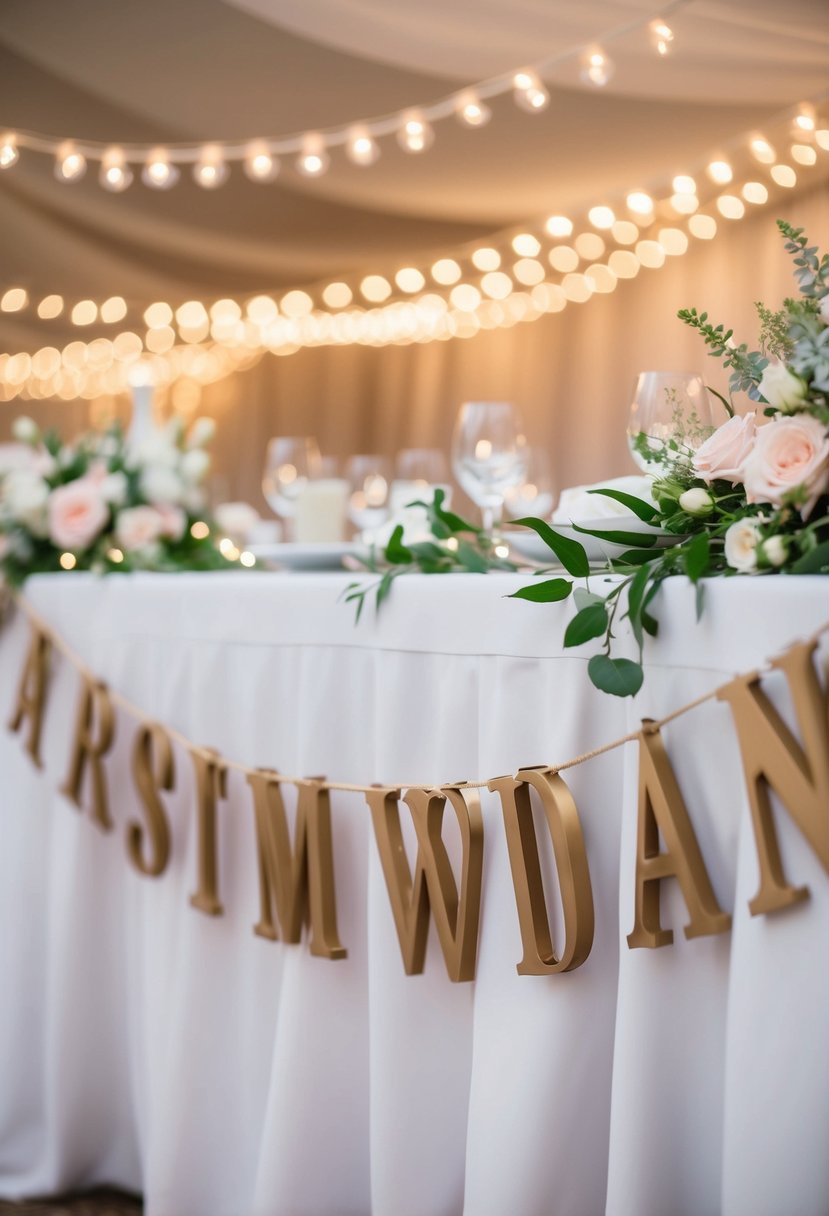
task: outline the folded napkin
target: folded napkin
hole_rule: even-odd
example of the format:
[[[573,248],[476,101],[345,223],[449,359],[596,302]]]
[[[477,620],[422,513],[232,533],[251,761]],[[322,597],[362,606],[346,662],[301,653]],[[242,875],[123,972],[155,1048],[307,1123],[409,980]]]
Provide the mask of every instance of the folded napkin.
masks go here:
[[[651,492],[652,478],[642,475],[632,475],[597,482],[593,485],[577,486],[562,491],[560,499],[552,517],[554,523],[563,524],[621,517],[630,517],[634,514],[621,503],[607,496],[588,493],[589,491],[601,488],[614,489],[641,498],[650,503],[654,501]]]

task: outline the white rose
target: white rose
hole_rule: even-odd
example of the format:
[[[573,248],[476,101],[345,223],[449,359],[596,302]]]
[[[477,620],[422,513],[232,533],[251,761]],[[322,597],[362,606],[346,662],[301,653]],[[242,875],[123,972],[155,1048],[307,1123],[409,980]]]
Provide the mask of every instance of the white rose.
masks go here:
[[[220,531],[235,540],[247,541],[249,535],[260,521],[260,517],[255,508],[244,502],[230,502],[217,505],[214,514]]]
[[[124,550],[133,552],[143,550],[157,541],[162,532],[163,521],[161,515],[153,508],[145,505],[120,511],[116,521],[115,534],[120,545]]]
[[[779,410],[790,410],[800,405],[806,397],[807,387],[804,381],[789,371],[781,361],[770,361],[764,371],[758,387],[760,392],[769,405]]]
[[[757,564],[757,547],[760,537],[760,529],[758,523],[749,519],[735,521],[728,529],[725,535],[725,555],[728,565],[741,572],[748,572],[754,570]]]
[[[184,454],[181,461],[181,473],[186,482],[192,485],[197,484],[202,481],[210,466],[210,457],[205,451],[199,448],[193,448]]]
[[[779,567],[783,565],[787,558],[788,554],[788,546],[784,537],[779,535],[775,535],[765,539],[762,543],[761,547],[763,556],[768,563],[775,567]]]
[[[153,504],[176,504],[180,502],[182,497],[182,487],[181,480],[174,468],[163,465],[151,465],[142,471],[140,481],[142,494]]]
[[[690,515],[700,517],[708,515],[714,510],[714,501],[711,495],[704,489],[700,487],[692,487],[681,494],[678,501],[680,508]]]
[[[128,489],[127,476],[122,472],[118,471],[105,476],[100,483],[100,491],[104,500],[115,505],[121,505],[126,501]]]
[[[175,468],[179,459],[179,452],[175,444],[171,442],[169,436],[163,431],[153,430],[137,445],[136,456],[140,464],[149,468],[157,466],[163,466],[167,468]]]
[[[205,508],[205,495],[202,489],[196,486],[190,486],[183,489],[181,500],[183,506],[192,514],[198,514]]]
[[[823,297],[820,303],[820,314],[822,319],[826,325],[829,325],[829,294]]]
[[[216,428],[215,422],[211,418],[203,417],[195,421],[188,435],[188,446],[197,448],[202,447],[211,442],[215,434]]]
[[[4,504],[11,518],[26,527],[36,535],[45,535],[47,528],[47,516],[46,509],[49,498],[49,488],[43,479],[35,473],[24,469],[11,472],[6,478],[3,487]]]
[[[39,441],[39,430],[34,420],[27,416],[21,416],[16,419],[12,426],[12,435],[18,442],[29,445],[33,445]]]

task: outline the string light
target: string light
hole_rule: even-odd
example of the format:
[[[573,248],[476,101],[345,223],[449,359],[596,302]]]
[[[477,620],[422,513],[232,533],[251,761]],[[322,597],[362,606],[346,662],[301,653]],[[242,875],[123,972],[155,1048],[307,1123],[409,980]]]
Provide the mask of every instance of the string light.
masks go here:
[[[693,177],[686,175],[675,175],[672,181],[672,189],[675,194],[682,194],[695,195],[697,189],[696,182]]]
[[[794,120],[794,124],[797,129],[804,132],[814,132],[816,127],[816,120],[814,107],[809,104],[802,104]]]
[[[548,217],[545,223],[545,228],[548,234],[555,238],[565,238],[571,235],[573,231],[573,223],[568,217],[558,215]]]
[[[28,302],[28,294],[24,288],[11,288],[5,292],[0,300],[0,309],[4,312],[14,312],[19,311],[25,308]]]
[[[791,155],[794,160],[801,165],[810,166],[814,165],[817,160],[817,154],[814,148],[808,145],[798,144],[794,144],[791,148]]]
[[[267,144],[263,141],[253,141],[247,146],[243,163],[243,171],[250,180],[257,182],[271,182],[277,177],[279,170],[279,161],[271,152]]]
[[[769,142],[762,135],[756,135],[751,138],[749,145],[751,153],[757,161],[763,164],[773,164],[776,159],[776,154],[775,150]]]
[[[198,160],[193,168],[193,178],[199,186],[205,189],[215,189],[220,187],[227,179],[229,171],[224,156],[222,148],[217,144],[209,144],[202,149]]]
[[[368,166],[376,162],[380,155],[380,149],[377,142],[365,126],[356,126],[349,129],[346,145],[346,154],[353,163],[362,166]]]
[[[603,87],[610,81],[615,69],[613,62],[601,48],[597,46],[588,49],[582,57],[581,62],[580,77],[583,82],[598,88]]]
[[[171,188],[179,181],[180,173],[178,168],[170,162],[168,150],[162,148],[156,148],[149,156],[141,172],[141,179],[144,184],[153,189],[160,190],[166,190]]]
[[[588,221],[595,227],[603,230],[610,229],[615,221],[615,215],[611,207],[599,205],[591,208],[588,212]]]
[[[626,196],[626,204],[629,210],[638,215],[648,215],[652,213],[654,208],[654,202],[650,195],[642,191],[633,191]]]
[[[744,184],[741,191],[743,198],[748,202],[757,205],[761,205],[766,203],[768,199],[768,190],[764,184],[757,182],[751,181]]]
[[[713,160],[707,167],[706,172],[710,179],[717,184],[727,184],[733,179],[733,171],[730,165],[725,160]]]
[[[491,109],[483,103],[475,90],[468,90],[457,97],[455,105],[455,112],[458,119],[463,125],[475,128],[484,126],[490,121],[492,114]]]
[[[330,158],[321,135],[314,132],[306,134],[303,138],[301,151],[296,161],[296,170],[305,177],[318,177],[325,173],[330,163]]]
[[[651,44],[658,54],[663,57],[667,56],[670,52],[674,37],[673,31],[661,18],[657,18],[649,23],[649,32]]]
[[[113,192],[121,192],[128,188],[133,180],[133,173],[126,161],[124,151],[118,147],[112,147],[105,153],[101,162],[99,173],[99,182],[107,190]]]
[[[432,127],[418,111],[409,111],[403,117],[402,124],[397,135],[398,141],[403,150],[409,153],[418,154],[427,150],[434,141],[434,132]]]
[[[793,188],[796,184],[797,179],[795,171],[792,167],[784,164],[776,164],[770,169],[770,174],[773,180],[780,186],[786,188]]]
[[[517,106],[527,112],[536,113],[546,108],[550,100],[550,94],[535,71],[529,70],[523,70],[514,74],[513,81],[514,99]]]
[[[74,182],[80,180],[85,174],[87,165],[85,157],[77,150],[73,141],[66,141],[59,146],[56,154],[55,175],[62,182]]]
[[[538,239],[530,233],[522,233],[514,237],[511,242],[513,250],[519,255],[527,257],[534,257],[541,251],[541,245]]]
[[[471,256],[471,260],[474,266],[479,270],[485,272],[489,272],[498,270],[501,264],[501,255],[495,248],[484,247],[474,250]]]
[[[4,169],[11,168],[19,159],[19,151],[17,144],[16,136],[12,133],[7,133],[0,138],[0,169]]]
[[[37,310],[37,315],[42,319],[53,319],[60,315],[63,311],[64,303],[62,296],[56,294],[52,294],[43,298],[38,305]]]

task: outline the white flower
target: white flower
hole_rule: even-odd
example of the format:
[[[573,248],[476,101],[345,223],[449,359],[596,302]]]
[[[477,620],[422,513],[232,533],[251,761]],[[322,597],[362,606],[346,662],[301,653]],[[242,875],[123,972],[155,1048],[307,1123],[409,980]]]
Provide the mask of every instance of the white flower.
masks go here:
[[[154,504],[178,504],[181,500],[183,490],[181,480],[174,468],[163,465],[150,465],[142,471],[140,481],[141,490],[144,497]]]
[[[146,505],[120,511],[116,521],[115,534],[121,547],[126,551],[134,552],[142,550],[156,542],[161,534],[163,523],[161,515],[153,508]]]
[[[220,531],[235,540],[246,542],[250,533],[260,521],[260,516],[254,507],[244,502],[230,502],[217,505],[214,514]]]
[[[752,412],[744,416],[734,415],[718,428],[702,443],[693,455],[693,467],[697,477],[710,484],[713,480],[725,480],[737,485],[742,481],[744,465],[754,446],[756,435],[756,415]]]
[[[765,539],[762,543],[761,547],[763,556],[768,563],[775,567],[779,567],[783,565],[787,558],[788,554],[788,545],[785,538],[780,535],[774,535]]]
[[[39,430],[34,420],[27,416],[21,416],[16,419],[12,426],[12,434],[15,440],[23,444],[34,445],[39,439]]]
[[[779,410],[790,410],[800,405],[806,397],[807,386],[803,380],[789,371],[783,363],[775,360],[769,362],[764,371],[758,387],[760,392],[769,405]]]
[[[820,314],[822,319],[826,325],[829,325],[829,293],[822,298],[820,305]]]
[[[179,451],[168,435],[163,431],[153,430],[137,445],[136,456],[140,464],[149,468],[160,466],[167,468],[175,468],[179,459]]]
[[[185,453],[181,460],[181,473],[186,482],[192,485],[197,484],[202,481],[210,466],[210,456],[200,448],[193,448]]]
[[[120,471],[107,474],[101,481],[99,487],[103,500],[116,505],[123,505],[126,501],[128,489],[128,483],[126,475]]]
[[[708,515],[714,510],[714,500],[707,490],[700,487],[692,487],[681,494],[678,501],[680,508],[688,514],[699,517]]]
[[[23,525],[36,535],[45,535],[47,528],[47,516],[46,509],[49,498],[49,487],[39,475],[29,470],[20,469],[12,472],[6,477],[3,486],[3,495],[4,505],[9,515],[14,521]]]
[[[729,566],[741,572],[748,572],[754,570],[757,564],[757,547],[760,537],[760,528],[756,521],[749,519],[738,520],[729,527],[724,538],[726,560]]]
[[[202,489],[196,486],[191,486],[183,488],[181,499],[182,504],[191,514],[197,514],[201,512],[205,506],[205,495]]]
[[[195,421],[188,435],[188,446],[192,448],[202,447],[211,442],[215,434],[216,428],[215,422],[211,418],[205,417],[201,417]]]
[[[829,436],[824,423],[807,413],[792,417],[778,418],[759,429],[753,450],[745,465],[744,482],[748,502],[782,505],[787,496],[795,492],[802,496],[801,517],[807,519],[821,495],[829,489]]]

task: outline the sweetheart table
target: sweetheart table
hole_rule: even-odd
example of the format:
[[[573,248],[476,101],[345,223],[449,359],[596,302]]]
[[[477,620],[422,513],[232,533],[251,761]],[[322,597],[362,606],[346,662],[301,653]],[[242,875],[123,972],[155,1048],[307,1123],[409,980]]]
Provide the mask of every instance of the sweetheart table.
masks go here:
[[[110,1183],[143,1192],[148,1216],[792,1216],[824,1216],[829,1209],[829,878],[787,814],[776,818],[786,874],[810,887],[810,899],[776,916],[749,915],[759,869],[729,706],[712,700],[666,727],[665,739],[721,907],[733,914],[732,932],[686,941],[687,910],[675,883],[663,884],[662,918],[676,932],[669,948],[631,950],[637,803],[636,746],[611,751],[565,773],[581,814],[593,886],[596,938],[585,965],[564,975],[518,975],[521,942],[500,803],[485,789],[483,890],[476,980],[450,983],[433,925],[423,975],[406,976],[365,799],[352,791],[331,793],[339,931],[349,957],[335,962],[253,934],[260,898],[250,790],[234,771],[218,816],[222,916],[207,917],[189,905],[197,863],[192,776],[178,755],[170,865],[159,879],[141,876],[128,862],[123,833],[139,809],[128,775],[130,730],[119,719],[108,769],[115,831],[105,834],[59,792],[67,762],[67,717],[74,719],[78,674],[57,660],[44,724],[41,771],[32,766],[17,735],[1,733],[2,840],[0,862],[0,1196],[19,1197]],[[36,577],[25,586],[29,602],[109,685],[165,724],[241,763],[360,784],[480,779],[576,757],[700,696],[813,632],[829,617],[828,583],[820,578],[725,579],[710,585],[699,625],[688,583],[672,579],[659,594],[660,637],[648,642],[645,686],[634,703],[601,695],[587,681],[586,662],[595,645],[563,652],[561,638],[572,607],[506,600],[527,578],[509,575],[400,578],[377,620],[368,608],[359,624],[338,597],[353,575],[235,574]],[[9,714],[29,633],[18,611],[0,634],[0,713]],[[784,717],[790,713],[782,680],[768,686]]]

